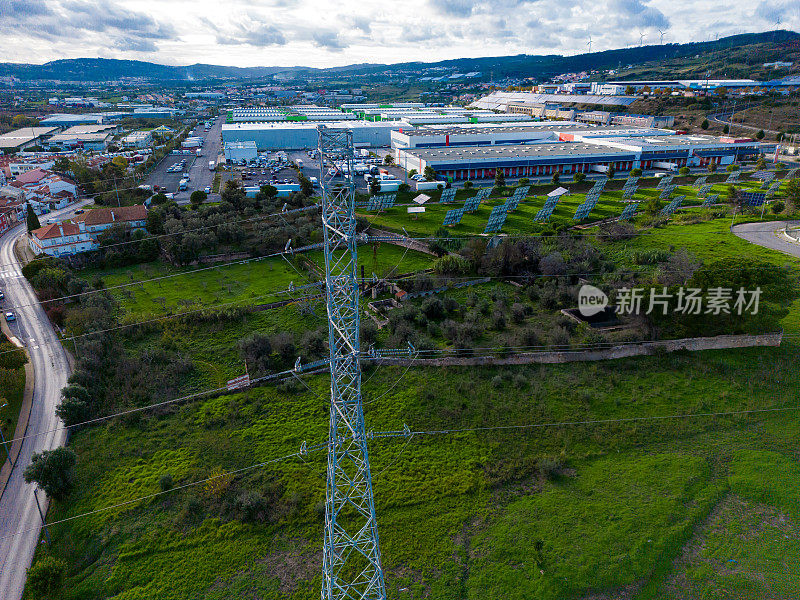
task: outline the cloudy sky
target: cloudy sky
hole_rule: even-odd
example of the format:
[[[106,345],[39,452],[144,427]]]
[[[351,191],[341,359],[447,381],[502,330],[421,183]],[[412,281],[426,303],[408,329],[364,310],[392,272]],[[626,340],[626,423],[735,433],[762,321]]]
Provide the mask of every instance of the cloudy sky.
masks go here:
[[[331,66],[365,62],[397,62],[511,54],[584,53],[591,34],[593,51],[636,45],[642,32],[646,43],[658,43],[663,30],[666,42],[700,41],[740,32],[772,30],[780,21],[780,28],[800,31],[800,1],[794,0],[561,0],[405,0],[394,2],[300,0],[0,0],[0,61],[40,63],[60,58],[97,57],[138,59],[177,65],[199,63],[245,66]]]

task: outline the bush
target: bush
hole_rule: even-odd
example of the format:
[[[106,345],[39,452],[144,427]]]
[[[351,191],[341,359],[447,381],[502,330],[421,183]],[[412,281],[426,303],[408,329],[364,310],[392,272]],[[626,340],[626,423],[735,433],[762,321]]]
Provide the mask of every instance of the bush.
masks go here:
[[[469,272],[469,264],[467,260],[460,256],[452,255],[445,255],[433,262],[433,269],[436,274],[454,276],[463,275]]]
[[[578,184],[582,182],[586,179],[586,175],[581,172],[577,172],[573,174],[573,181]]]
[[[173,478],[171,474],[165,473],[160,476],[159,481],[159,487],[162,492],[168,491],[172,489],[174,484],[173,482]]]
[[[781,201],[777,201],[772,204],[771,210],[775,215],[779,214],[783,212],[785,208],[785,203]]]
[[[41,558],[28,570],[27,577],[27,587],[33,593],[36,598],[55,598],[61,590],[66,573],[66,564],[62,561],[51,555],[46,555]]]
[[[630,176],[635,177],[641,177],[642,175],[642,169],[640,168],[635,168],[630,171]]]
[[[512,320],[516,323],[522,323],[525,319],[527,315],[527,309],[526,305],[519,303],[514,303],[511,308],[511,312]]]
[[[443,317],[445,313],[443,302],[439,298],[431,297],[424,300],[421,307],[421,311],[427,318],[437,320]]]
[[[474,186],[473,182],[468,180],[464,182],[463,187],[465,190],[469,190],[470,189]]]
[[[65,426],[71,427],[87,420],[89,416],[89,408],[86,402],[77,398],[68,397],[64,397],[55,410],[57,416],[61,419]]]
[[[685,176],[689,175],[691,171],[689,167],[687,166],[683,166],[678,170],[678,174],[681,176]]]
[[[398,187],[398,192],[403,193],[409,192],[411,188],[409,184],[405,183],[401,183]]]

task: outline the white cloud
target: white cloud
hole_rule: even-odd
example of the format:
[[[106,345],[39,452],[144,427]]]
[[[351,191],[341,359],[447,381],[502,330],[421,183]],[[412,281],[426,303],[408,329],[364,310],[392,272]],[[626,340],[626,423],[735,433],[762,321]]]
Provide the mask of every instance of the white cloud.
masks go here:
[[[0,34],[4,39],[3,61],[28,62],[101,55],[152,60],[169,64],[292,65],[327,66],[366,62],[432,61],[452,58],[512,54],[574,54],[587,52],[586,42],[591,34],[594,52],[639,43],[639,32],[644,33],[644,43],[658,43],[662,29],[668,42],[696,41],[735,33],[773,29],[778,18],[783,29],[800,29],[797,0],[762,0],[754,5],[740,0],[697,0],[684,9],[671,0],[409,0],[400,4],[370,3],[341,0],[334,11],[327,0],[75,0],[0,0]]]

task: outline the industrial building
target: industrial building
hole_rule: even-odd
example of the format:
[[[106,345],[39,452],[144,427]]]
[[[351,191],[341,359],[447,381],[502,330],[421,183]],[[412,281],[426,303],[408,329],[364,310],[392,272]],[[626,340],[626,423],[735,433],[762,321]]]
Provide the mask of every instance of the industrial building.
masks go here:
[[[760,143],[750,140],[705,136],[651,135],[619,135],[623,130],[604,130],[599,129],[580,132],[562,132],[558,138],[566,141],[523,144],[505,144],[462,146],[396,148],[397,163],[408,170],[415,169],[420,172],[430,165],[439,175],[454,180],[492,178],[500,168],[506,177],[527,177],[546,176],[556,172],[566,174],[612,168],[621,173],[636,168],[649,169],[662,167],[667,163],[676,168],[684,166],[726,165],[740,159],[760,152]]]
[[[526,105],[555,104],[589,104],[623,106],[627,106],[636,101],[637,96],[588,95],[582,94],[548,94],[529,92],[503,92],[499,91],[488,94],[469,105],[470,108],[476,108],[509,112],[509,105],[522,106]]]
[[[149,131],[135,131],[122,138],[122,146],[129,148],[147,148],[153,143],[153,134]]]
[[[105,122],[106,117],[100,113],[88,113],[86,114],[52,114],[47,117],[40,120],[40,125],[44,126],[61,127],[70,127],[78,125],[101,124]]]
[[[316,148],[318,143],[317,122],[300,122],[252,123],[231,123],[222,125],[222,139],[224,143],[250,141],[254,142],[259,150],[296,150]],[[352,129],[354,146],[359,147],[389,147],[391,139],[391,132],[408,125],[400,121],[383,121],[379,122],[359,121],[334,121],[325,123],[326,126],[335,129]]]
[[[594,137],[630,137],[674,135],[673,131],[650,128],[634,128],[618,126],[592,127],[582,123],[541,121],[509,125],[495,124],[477,125],[473,124],[450,126],[430,126],[399,130],[391,133],[392,146],[395,150],[409,148],[511,144],[524,144],[563,141],[574,141],[575,136]]]
[[[71,127],[61,133],[52,136],[46,141],[46,145],[51,149],[72,149],[80,147],[87,150],[98,151],[102,152],[106,150],[118,128],[116,125],[80,125]]]
[[[249,162],[256,159],[259,156],[255,141],[238,141],[236,142],[226,142],[224,145],[224,153],[226,161],[238,163],[242,160]]]
[[[0,135],[0,152],[13,152],[20,151],[33,146],[41,145],[46,137],[58,131],[57,127],[28,127],[13,131]]]

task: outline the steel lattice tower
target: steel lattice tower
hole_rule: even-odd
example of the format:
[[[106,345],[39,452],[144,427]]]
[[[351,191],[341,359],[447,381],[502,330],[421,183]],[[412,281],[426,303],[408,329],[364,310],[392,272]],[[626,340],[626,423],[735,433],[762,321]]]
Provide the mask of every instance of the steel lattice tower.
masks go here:
[[[334,130],[319,126],[319,157],[326,273],[326,298],[329,326],[331,388],[323,567],[322,600],[385,600],[386,596],[380,553],[361,396],[361,374],[359,360],[359,295],[357,275],[357,251],[352,132],[348,130]],[[344,183],[334,182],[335,174],[328,175],[327,166],[337,164],[346,169]]]

